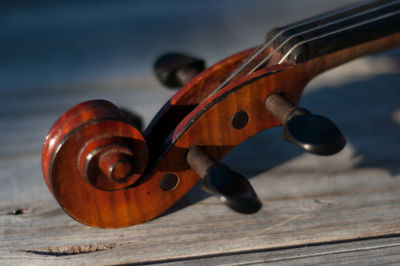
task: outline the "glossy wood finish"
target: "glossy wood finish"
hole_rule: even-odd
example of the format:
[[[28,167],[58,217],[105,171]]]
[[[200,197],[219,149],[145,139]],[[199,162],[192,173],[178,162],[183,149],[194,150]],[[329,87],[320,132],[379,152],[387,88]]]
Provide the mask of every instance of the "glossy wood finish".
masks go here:
[[[56,152],[59,143],[67,136],[69,132],[80,124],[87,122],[100,115],[105,116],[109,115],[114,116],[118,113],[116,106],[106,101],[101,100],[99,101],[91,101],[87,103],[82,103],[74,108],[72,108],[60,117],[54,124],[47,135],[43,146],[42,153],[42,167],[43,173],[46,183],[52,192],[51,185],[50,187],[51,181],[49,175],[49,169],[51,161],[52,154]]]
[[[162,144],[184,117],[192,111],[203,99],[223,82],[223,80],[241,64],[245,61],[248,56],[255,50],[252,48],[233,55],[219,62],[205,70],[194,78],[183,87],[164,105],[153,119],[147,128],[144,133],[146,139],[148,143],[150,154],[150,161],[152,162],[157,160],[159,156],[163,153]]]
[[[121,202],[115,192],[134,184],[142,174],[147,164],[148,154],[146,143],[140,132],[130,123],[129,118],[122,114],[117,107],[107,101],[95,100],[82,103],[72,108],[54,124],[44,144],[42,156],[42,169],[47,184],[55,197],[66,212],[79,221],[89,224],[96,224],[93,213],[100,209],[107,214],[102,219],[113,218],[113,208],[118,209],[118,206],[107,206],[111,201]],[[127,169],[126,160],[130,161]],[[105,201],[111,197],[110,201]]]
[[[201,145],[214,159],[219,160],[230,150],[241,142],[263,130],[282,124],[265,109],[265,100],[271,93],[280,92],[292,103],[298,104],[303,88],[314,77],[324,71],[363,55],[385,50],[400,45],[400,35],[396,34],[381,39],[347,48],[297,65],[289,64],[276,65],[260,69],[252,74],[230,83],[211,97],[201,101],[209,90],[203,88],[213,88],[227,76],[226,67],[232,69],[251,52],[245,51],[233,56],[199,75],[173,97],[156,119],[147,134],[147,141],[152,142],[150,152],[152,157],[145,176],[134,185],[120,190],[106,191],[90,184],[78,174],[76,163],[80,148],[86,141],[82,141],[79,134],[69,134],[79,127],[80,134],[88,139],[97,137],[97,133],[104,135],[104,130],[109,134],[116,134],[126,140],[133,137],[140,145],[135,150],[144,151],[144,142],[139,134],[116,114],[115,108],[111,108],[109,103],[105,103],[106,109],[102,104],[72,109],[57,122],[46,140],[43,151],[43,169],[46,181],[63,208],[74,218],[86,224],[101,227],[122,227],[140,223],[158,216],[170,207],[188,191],[200,178],[186,163],[186,151],[192,144]],[[171,111],[184,106],[191,107],[178,116],[181,120],[174,117],[172,124],[173,130],[170,135],[170,127],[159,133],[161,137],[156,136],[160,125],[170,124]],[[232,118],[239,111],[246,112],[250,121],[240,130],[232,126]],[[160,185],[164,177],[172,174],[178,177],[178,183],[172,190],[164,190]],[[107,117],[111,119],[100,123],[91,124],[86,127],[79,126],[99,117]],[[129,146],[137,147],[128,141]]]

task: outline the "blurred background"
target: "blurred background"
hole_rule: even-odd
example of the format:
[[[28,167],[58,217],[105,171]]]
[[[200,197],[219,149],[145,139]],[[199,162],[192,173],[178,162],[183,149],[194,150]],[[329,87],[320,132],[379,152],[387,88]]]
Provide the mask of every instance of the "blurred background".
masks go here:
[[[329,3],[316,0],[297,1],[225,0],[184,1],[180,0],[164,1],[160,0],[132,1],[81,0],[37,1],[1,1],[0,8],[0,127],[4,132],[0,135],[0,155],[9,155],[13,148],[7,146],[11,141],[22,138],[21,134],[28,129],[37,139],[43,138],[47,131],[58,116],[74,105],[82,101],[97,98],[104,98],[142,113],[147,124],[156,112],[169,97],[171,92],[164,90],[154,77],[152,67],[154,60],[160,55],[169,51],[183,51],[205,59],[210,65],[236,52],[262,43],[268,30],[326,10],[354,2],[349,0],[341,0]],[[42,144],[28,140],[21,152],[36,151]],[[23,122],[20,118],[28,119]]]
[[[269,29],[279,26],[355,1],[341,0],[330,3],[313,0],[298,1],[224,0],[184,1],[180,0],[164,1],[160,0],[134,1],[123,0],[111,1],[101,0],[43,1],[2,1],[0,11],[1,35],[0,58],[0,85],[1,93],[12,93],[24,91],[51,92],[67,88],[73,89],[84,86],[91,88],[107,87],[111,90],[116,87],[135,87],[136,83],[152,78],[152,65],[154,58],[166,51],[174,50],[190,52],[206,59],[210,64],[241,50],[261,43]]]
[[[4,169],[0,175],[0,181],[14,187],[5,194],[0,193],[0,203],[22,200],[21,190],[27,193],[24,197],[35,194],[35,198],[48,199],[49,193],[40,194],[45,188],[41,181],[40,152],[45,135],[58,117],[71,107],[83,101],[102,98],[141,114],[147,124],[162,105],[174,92],[163,89],[153,75],[152,65],[155,59],[164,52],[173,51],[185,52],[205,59],[208,66],[232,54],[263,42],[268,30],[335,8],[357,2],[353,0],[322,1],[318,0],[291,1],[241,0],[164,1],[160,0],[137,1],[117,0],[112,1],[100,0],[45,0],[37,1],[0,1],[0,168]],[[396,152],[398,140],[400,113],[398,108],[399,90],[390,84],[399,84],[398,71],[399,49],[391,52],[357,61],[320,77],[310,85],[302,102],[316,112],[325,114],[340,125],[349,138],[349,147],[358,146],[357,152],[362,151],[364,158],[374,154],[385,154],[390,157]],[[239,156],[247,157],[249,164],[243,160],[239,170],[251,177],[300,153],[297,149],[283,143],[280,132],[268,137],[279,140],[264,149],[250,149],[252,141],[248,142]],[[373,122],[376,114],[390,117],[386,121],[392,134],[375,131],[382,124],[370,124],[350,129],[360,121],[360,114],[370,116]],[[275,151],[266,165],[265,156],[268,149]],[[383,134],[376,144],[370,142],[379,133]],[[261,160],[259,166],[250,169],[248,165]],[[388,87],[383,96],[375,97],[384,87]],[[341,159],[348,164],[352,151],[348,151],[348,157]],[[227,161],[237,162],[236,156]],[[391,161],[390,165],[397,165],[397,161]],[[358,137],[367,134],[367,138]],[[260,147],[257,140],[254,145]],[[382,157],[372,157],[378,160]]]

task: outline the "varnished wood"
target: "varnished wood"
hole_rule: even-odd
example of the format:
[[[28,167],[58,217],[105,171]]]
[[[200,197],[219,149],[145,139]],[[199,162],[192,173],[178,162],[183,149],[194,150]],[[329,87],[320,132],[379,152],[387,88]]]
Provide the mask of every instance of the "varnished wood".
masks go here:
[[[81,263],[112,264],[157,262],[161,261],[200,260],[214,257],[218,265],[222,261],[218,259],[245,254],[237,260],[252,263],[256,252],[262,252],[268,258],[273,257],[288,258],[305,255],[310,250],[337,254],[341,251],[350,249],[343,241],[349,240],[358,241],[357,249],[353,249],[355,262],[363,259],[356,256],[364,253],[358,247],[376,247],[371,251],[378,261],[382,260],[381,254],[387,254],[383,248],[388,236],[400,233],[399,223],[400,215],[400,194],[399,175],[391,176],[382,164],[378,167],[356,168],[350,162],[354,160],[350,148],[343,153],[328,159],[305,154],[300,154],[270,170],[262,172],[249,179],[265,203],[263,209],[255,215],[240,215],[230,210],[213,197],[208,197],[197,187],[179,202],[177,208],[162,217],[141,225],[111,230],[105,230],[89,227],[76,222],[63,213],[56,202],[46,194],[45,187],[40,182],[38,167],[32,183],[38,194],[25,199],[18,204],[2,204],[0,210],[0,225],[4,228],[0,240],[0,262],[6,264],[10,262],[27,263],[45,260],[48,264]],[[255,172],[259,168],[266,169],[264,165],[278,149],[270,145],[269,141],[279,141],[281,137],[277,134],[265,134],[254,139],[228,159],[231,165],[240,164],[242,168]],[[252,159],[244,159],[238,152],[252,153],[252,145],[263,147],[260,154],[268,157],[256,164]],[[37,157],[25,156],[16,160],[2,161],[2,167],[6,164],[14,169],[17,164],[36,165]],[[28,182],[33,176],[21,169],[14,172],[22,183]],[[391,254],[399,254],[399,239],[393,239]],[[366,141],[383,140],[383,136],[376,137],[366,134]],[[381,237],[383,242],[365,242],[368,237]],[[21,215],[6,214],[18,208],[25,208]],[[21,187],[10,176],[5,183]],[[14,195],[2,187],[2,195]],[[325,246],[331,241],[339,241],[335,246]],[[309,247],[299,251],[295,246]],[[351,118],[349,122],[357,122],[358,118]],[[281,151],[288,155],[292,152]],[[309,245],[316,245],[315,250]],[[331,257],[324,257],[328,262]],[[380,117],[386,117],[380,112]]]
[[[193,145],[201,145],[215,160],[219,160],[234,147],[250,137],[264,130],[281,125],[280,121],[265,108],[265,100],[273,93],[281,93],[290,102],[297,106],[303,90],[307,83],[322,72],[361,56],[386,50],[400,45],[400,33],[353,45],[298,64],[289,60],[284,64],[274,65],[282,54],[277,53],[274,58],[263,67],[249,75],[240,75],[220,90],[208,97],[225,79],[234,70],[250,55],[254,52],[254,48],[238,53],[220,62],[196,76],[174,96],[161,110],[144,134],[146,141],[137,130],[130,126],[115,106],[104,102],[87,103],[74,108],[57,121],[46,140],[43,151],[43,170],[46,182],[51,190],[65,210],[74,218],[86,224],[101,227],[124,227],[148,221],[166,211],[195,185],[199,177],[186,162],[187,149]],[[100,159],[100,167],[108,178],[97,178],[97,171],[87,167],[87,158],[91,153],[80,147],[89,147],[89,151],[100,148],[102,142],[95,139],[100,136],[116,134],[117,145],[112,152],[142,158],[134,162],[135,175],[130,186],[116,182],[107,171],[109,162],[104,166],[104,160]],[[244,112],[248,117],[248,123],[242,128],[238,129],[232,125],[233,116],[239,111]],[[165,176],[173,175],[177,177],[177,184],[167,190],[160,185]],[[119,146],[135,147],[131,150],[125,150]],[[145,146],[149,147],[149,163],[147,164],[147,150]],[[88,171],[95,179],[85,178]],[[106,118],[102,123],[89,123]],[[265,51],[270,52],[271,47]]]
[[[190,113],[204,98],[222,83],[224,79],[228,77],[230,73],[236,69],[254,50],[253,48],[233,55],[215,64],[199,74],[178,91],[161,109],[153,119],[147,128],[144,133],[145,137],[148,142],[150,153],[150,160],[155,161],[163,151],[161,146],[170,134],[186,115]]]
[[[146,167],[148,158],[147,146],[142,135],[119,110],[116,106],[106,101],[95,100],[79,104],[71,109],[54,124],[44,144],[42,156],[42,167],[46,182],[54,196],[67,213],[77,220],[87,224],[99,226],[112,224],[114,210],[121,208],[114,203],[121,203],[117,190],[123,193],[122,189],[135,183],[141,175]],[[106,168],[115,167],[114,163],[128,157],[132,160],[132,171],[126,172],[124,177],[120,180],[113,178]],[[95,217],[101,217],[100,223]],[[92,215],[98,212],[101,216]],[[112,160],[104,160],[106,156]],[[127,219],[132,216],[126,215]]]
[[[49,168],[52,155],[56,150],[58,148],[57,144],[61,142],[64,137],[74,128],[75,128],[80,124],[84,123],[96,118],[100,113],[103,115],[115,115],[117,108],[116,106],[106,101],[98,101],[96,102],[92,101],[87,104],[82,104],[77,108],[73,108],[61,116],[54,124],[46,137],[43,147],[42,152],[42,167],[43,173],[46,183],[51,191],[51,181],[49,177]]]
[[[122,227],[144,222],[159,215],[170,207],[188,191],[198,181],[199,177],[186,163],[186,151],[193,144],[204,146],[207,152],[217,160],[221,159],[228,151],[249,137],[269,128],[281,125],[281,123],[267,111],[264,105],[265,100],[272,92],[281,92],[291,103],[298,104],[303,87],[316,75],[328,69],[362,55],[386,49],[398,45],[400,39],[398,35],[393,36],[378,40],[371,43],[352,47],[338,53],[315,59],[299,65],[279,65],[265,68],[228,85],[207,100],[202,102],[182,120],[170,136],[161,147],[166,147],[162,157],[152,162],[148,175],[135,186],[118,191],[106,192],[92,188],[82,179],[76,179],[74,188],[68,189],[68,185],[56,185],[58,191],[62,189],[64,195],[69,195],[66,203],[77,207],[72,216],[87,224],[103,227]],[[249,123],[240,131],[231,126],[232,116],[239,110],[245,111],[249,117]],[[166,191],[160,187],[160,182],[164,175],[174,173],[179,179],[178,185],[174,190]],[[80,208],[80,202],[87,202],[85,211]],[[65,154],[62,158],[67,161],[69,155]],[[208,79],[211,77],[206,75],[203,77]],[[213,75],[218,75],[218,71]]]
[[[111,32],[115,50],[108,43],[102,64],[90,69],[84,64],[76,70],[80,75],[68,79],[68,85],[59,80],[46,85],[46,76],[30,82],[29,88],[21,88],[19,83],[2,89],[0,148],[0,265],[116,265],[123,264],[144,265],[151,264],[182,265],[271,264],[316,265],[331,264],[360,265],[397,264],[400,258],[400,241],[396,234],[399,230],[399,166],[398,147],[400,147],[399,79],[397,64],[398,50],[355,61],[320,76],[300,99],[301,106],[330,117],[348,138],[349,144],[344,151],[332,157],[324,158],[303,153],[282,140],[281,129],[269,130],[245,141],[224,158],[223,162],[249,178],[263,202],[263,210],[252,216],[234,214],[216,199],[203,193],[197,185],[165,214],[149,222],[125,228],[106,230],[83,225],[70,218],[62,209],[46,187],[40,169],[40,151],[44,136],[58,116],[80,101],[96,98],[103,98],[142,113],[147,124],[154,115],[156,106],[160,106],[168,100],[170,92],[160,88],[142,62],[155,57],[155,53],[145,48],[152,47],[162,50],[152,37],[140,38],[135,27],[125,34],[117,2],[106,4],[97,11],[98,2],[86,2],[85,6],[108,16],[113,21],[105,28],[99,28],[95,19],[85,20],[88,26],[79,31],[69,31],[76,26],[55,15],[63,10],[52,4],[46,8],[55,23],[33,23],[48,21],[41,8],[33,8],[41,13],[36,20],[32,15],[27,21],[18,20],[18,36],[28,35],[35,39],[40,39],[45,28],[58,28],[56,35],[74,39],[73,50],[79,54],[83,37],[97,28],[105,36]],[[229,14],[239,10],[240,18],[251,17],[249,21],[230,16],[224,16],[224,23],[214,24],[215,18],[201,20],[201,33],[191,26],[210,9],[221,9],[221,2],[198,2],[194,8],[191,3],[179,1],[168,3],[174,14],[166,16],[161,11],[156,19],[168,22],[146,29],[147,34],[160,30],[168,31],[182,13],[191,18],[183,27],[176,26],[174,35],[182,37],[164,39],[161,45],[166,47],[201,48],[194,53],[201,55],[200,51],[211,61],[219,59],[234,47],[253,45],[254,38],[260,40],[268,27],[281,24],[281,20],[292,21],[294,16],[316,12],[328,6],[340,6],[350,1],[313,1],[287,1],[276,5],[269,1],[248,3],[244,9],[230,3]],[[92,82],[81,84],[79,78],[95,73],[121,50],[132,67],[140,72],[128,70],[129,76],[120,76],[104,84],[104,75],[97,75]],[[42,48],[49,54],[65,55],[69,50],[60,50],[44,39]],[[39,74],[60,66],[56,62],[44,62],[32,74]],[[127,22],[131,25],[147,25],[148,17],[132,15]],[[149,6],[123,3],[124,14],[132,7],[135,13],[148,10]],[[141,56],[132,61],[132,41],[136,46],[136,38],[142,39],[139,45]],[[0,63],[11,70],[17,67],[25,69],[17,60],[12,66],[5,61]],[[97,56],[89,51],[86,58],[77,59],[86,63]],[[30,58],[37,49],[33,46],[22,54]],[[289,3],[294,8],[282,10],[278,8]],[[74,12],[82,5],[74,4],[69,11]],[[2,27],[0,31],[15,32],[12,28]],[[229,38],[236,30],[241,32],[239,41],[236,34]],[[120,70],[116,61],[112,60],[116,72]],[[252,27],[250,31],[241,30],[243,25]],[[193,39],[186,37],[193,33],[197,36]],[[258,37],[251,36],[255,32],[261,32]],[[219,35],[221,28],[227,32]]]

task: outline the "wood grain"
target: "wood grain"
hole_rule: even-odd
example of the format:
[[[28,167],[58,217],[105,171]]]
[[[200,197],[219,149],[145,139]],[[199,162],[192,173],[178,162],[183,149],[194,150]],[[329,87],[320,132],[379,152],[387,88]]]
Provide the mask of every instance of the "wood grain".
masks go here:
[[[293,246],[388,235],[400,233],[399,221],[400,203],[398,178],[392,178],[380,170],[366,169],[353,169],[350,177],[347,169],[338,170],[327,175],[323,168],[311,166],[316,156],[304,155],[304,160],[300,165],[309,166],[309,171],[300,171],[295,163],[280,167],[252,178],[252,182],[265,206],[259,213],[249,216],[239,215],[229,210],[215,198],[211,197],[205,199],[198,187],[178,204],[179,210],[144,224],[122,229],[107,230],[88,227],[74,221],[64,214],[54,201],[50,200],[21,205],[26,210],[20,215],[7,214],[12,210],[11,204],[1,210],[2,236],[0,243],[0,257],[5,262],[16,259],[21,262],[38,261],[51,263],[93,263],[106,264],[134,262],[138,263],[176,260],[245,252],[266,249],[279,249]],[[346,152],[342,158],[328,161],[335,166],[348,159]],[[252,167],[248,161],[244,166]],[[266,141],[261,137],[260,142]]]
[[[107,230],[89,227],[76,222],[63,212],[46,187],[40,170],[40,146],[45,132],[61,111],[58,105],[53,104],[54,99],[59,99],[64,105],[73,104],[78,95],[71,93],[67,100],[64,94],[50,98],[42,104],[48,112],[45,116],[31,105],[44,97],[39,95],[21,100],[24,113],[19,115],[19,125],[14,119],[16,110],[2,120],[2,127],[10,129],[1,135],[1,140],[15,150],[12,154],[0,157],[1,179],[0,197],[0,264],[38,264],[42,265],[67,264],[94,264],[145,263],[166,261],[188,263],[208,257],[223,257],[243,254],[238,262],[255,262],[254,253],[265,251],[264,261],[280,258],[284,264],[287,258],[299,257],[299,263],[320,263],[338,260],[363,264],[367,259],[373,262],[398,262],[396,254],[400,254],[397,237],[384,248],[378,248],[365,251],[357,247],[353,249],[343,243],[325,246],[324,242],[360,239],[360,246],[378,247],[362,238],[378,236],[385,240],[388,235],[399,233],[400,195],[398,167],[399,125],[391,116],[398,108],[398,88],[399,76],[395,69],[378,75],[371,75],[366,66],[375,67],[386,56],[351,63],[340,69],[330,72],[319,80],[319,86],[306,94],[302,101],[305,107],[324,113],[335,121],[349,139],[349,144],[341,154],[326,158],[304,154],[283,141],[280,130],[267,131],[249,139],[237,147],[223,161],[248,177],[265,205],[259,214],[252,216],[243,216],[232,212],[216,199],[202,192],[197,186],[164,215],[147,223],[127,228]],[[136,95],[136,105],[145,110],[148,105],[157,102],[146,93]],[[128,89],[113,100],[124,104],[124,99],[131,99],[132,92]],[[312,257],[307,251],[313,252],[312,243],[322,248],[314,251],[325,253]],[[342,80],[334,89],[326,83],[332,80]],[[349,75],[361,69],[367,69],[364,76]],[[231,261],[218,259],[210,261],[220,264]],[[23,153],[30,142],[32,146],[29,153]],[[343,81],[344,72],[353,78]],[[18,138],[11,138],[10,132],[17,132]],[[0,107],[2,111],[10,107],[5,105]],[[352,253],[340,253],[351,248]],[[147,102],[141,100],[143,95],[147,97]],[[17,210],[21,210],[21,214],[13,215]],[[367,87],[369,94],[362,94]],[[291,248],[298,245],[305,248]],[[20,130],[27,127],[31,130]]]
[[[387,237],[367,239],[363,240],[329,242],[316,245],[310,245],[298,247],[290,247],[282,249],[263,250],[251,252],[245,252],[229,254],[222,254],[193,258],[163,261],[162,265],[257,265],[322,265],[326,264],[333,265],[362,265],[395,264],[400,260],[400,237],[388,236]]]
[[[82,133],[76,134],[68,138],[71,130],[76,128],[77,124],[84,123],[91,118],[89,114],[94,113],[94,119],[98,119],[96,113],[109,112],[106,106],[96,105],[93,110],[87,110],[84,103],[82,113],[75,114],[74,108],[63,116],[55,125],[46,140],[43,152],[43,168],[49,186],[60,203],[70,215],[79,221],[89,225],[112,228],[130,226],[147,221],[161,214],[169,208],[194,186],[200,177],[190,168],[186,161],[187,149],[193,145],[201,145],[214,159],[219,160],[234,147],[250,137],[264,130],[281,125],[280,121],[265,108],[265,101],[271,93],[279,92],[295,105],[299,103],[301,94],[306,84],[314,77],[322,72],[360,56],[370,53],[385,50],[400,44],[400,33],[391,36],[355,46],[296,65],[284,64],[267,67],[232,82],[211,96],[202,101],[188,114],[181,121],[161,145],[159,143],[164,137],[151,144],[152,139],[146,138],[147,143],[150,147],[150,162],[146,169],[148,173],[134,185],[120,190],[106,191],[93,186],[85,180],[80,167],[75,165],[76,157],[83,152],[79,151],[88,142],[96,139],[95,131],[102,137],[102,128],[96,124],[93,130],[89,127],[81,129]],[[169,122],[168,110],[174,109],[174,101],[188,101],[185,97],[188,93],[197,102],[197,96],[204,96],[202,88],[207,84],[222,82],[221,75],[225,78],[225,70],[220,65],[233,69],[251,50],[234,55],[200,74],[186,87],[182,88],[167,107],[166,111],[156,118],[156,123],[164,124]],[[249,123],[239,130],[231,124],[232,118],[238,111],[245,112],[249,118]],[[176,175],[177,183],[172,189],[166,190],[160,185],[167,175]],[[110,131],[112,126],[105,123],[104,129]],[[168,127],[159,135],[165,137]],[[154,149],[155,144],[159,144],[157,153]],[[121,130],[122,126],[115,126],[115,130]],[[127,132],[121,135],[127,137]],[[142,164],[141,169],[147,167]],[[55,146],[49,145],[54,142]]]
[[[132,80],[104,83],[101,71],[96,72],[96,82],[76,87],[74,79],[89,72],[87,64],[72,64],[63,59],[59,72],[67,77],[54,84],[52,67],[57,69],[57,63],[50,60],[46,68],[33,62],[28,64],[2,65],[13,70],[3,83],[0,114],[0,265],[11,265],[143,264],[159,262],[174,264],[225,264],[230,263],[319,264],[396,264],[400,253],[398,236],[399,228],[399,145],[399,74],[398,51],[350,63],[319,78],[301,99],[302,106],[329,117],[338,125],[349,140],[349,144],[342,153],[327,159],[305,154],[283,141],[279,129],[270,130],[254,136],[232,150],[223,160],[231,167],[249,177],[264,202],[264,210],[255,216],[241,216],[231,212],[217,200],[205,194],[196,186],[161,217],[140,225],[126,228],[107,230],[85,226],[71,219],[58,205],[47,188],[42,176],[40,164],[40,151],[44,137],[54,121],[66,110],[77,103],[88,99],[103,98],[134,110],[139,110],[148,123],[156,110],[171,96],[149,77],[137,83],[141,72]],[[136,62],[143,69],[142,63],[167,47],[200,49],[199,53],[214,55],[215,60],[234,47],[253,45],[255,33],[263,34],[267,28],[281,20],[289,21],[304,14],[311,15],[327,6],[328,2],[314,1],[304,2],[283,1],[279,6],[291,5],[297,7],[283,11],[272,4],[248,3],[242,9],[232,4],[232,11],[240,9],[245,19],[253,16],[257,23],[249,27],[248,21],[234,16],[226,24],[218,20],[205,21],[201,18],[210,15],[214,19],[219,12],[210,13],[210,2],[196,4],[191,11],[181,7],[184,2],[178,1],[171,9],[175,23],[178,38],[166,38],[156,50],[151,49],[154,39],[142,42],[136,52],[131,50],[140,33],[132,32],[132,25],[143,25],[135,15],[129,15],[129,26],[111,25],[105,29],[92,22],[91,26],[75,32],[75,23],[63,23],[63,10],[57,5],[49,8],[50,21],[44,12],[38,17],[39,23],[32,23],[23,12],[16,17],[15,36],[31,36],[42,43],[26,42],[25,46],[15,47],[23,56],[37,54],[38,44],[49,54],[71,58],[69,51],[55,49],[45,36],[55,37],[63,42],[71,37],[84,43],[94,28],[103,36],[115,31],[120,35],[112,35],[114,44],[126,44],[116,52],[123,51],[127,62]],[[196,38],[191,38],[192,32],[186,24],[179,28],[187,14],[196,14],[204,31]],[[111,23],[125,17],[114,9],[119,4],[113,3],[107,9],[113,14]],[[114,58],[116,49],[107,49],[109,55],[103,60],[103,65],[110,66],[110,58]],[[153,27],[141,27],[147,36],[158,36]],[[95,13],[106,14],[104,7],[96,3],[92,6]],[[12,48],[21,38],[6,38],[4,42]],[[235,35],[214,33],[233,30],[243,33],[239,38]],[[79,49],[79,41],[70,50],[78,49],[80,59],[88,51]],[[171,22],[156,28],[169,34]],[[103,53],[107,44],[95,39]],[[135,13],[143,10],[136,3],[131,6]],[[43,89],[41,81],[47,79],[53,82]],[[127,70],[127,64],[122,64],[114,73]],[[350,1],[336,1],[328,4],[338,6]],[[96,49],[91,41],[86,43],[88,50]],[[84,58],[90,63],[99,53]],[[27,90],[22,91],[20,83],[13,80],[29,85]],[[87,9],[83,8],[76,13],[85,16]],[[47,24],[58,31],[46,31]],[[28,77],[39,77],[39,84]],[[75,69],[74,75],[69,75],[68,69]],[[142,16],[147,26],[148,16]],[[133,42],[126,41],[127,35]]]

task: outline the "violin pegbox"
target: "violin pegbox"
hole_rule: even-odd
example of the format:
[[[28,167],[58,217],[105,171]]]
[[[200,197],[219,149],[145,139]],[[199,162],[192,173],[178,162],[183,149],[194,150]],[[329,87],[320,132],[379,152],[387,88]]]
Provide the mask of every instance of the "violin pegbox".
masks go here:
[[[285,98],[283,94],[274,92],[267,97],[265,101],[265,108],[284,125],[284,138],[290,142],[298,146],[307,152],[319,155],[332,155],[337,153],[344,148],[346,141],[340,130],[336,127],[332,121],[325,117],[312,114],[305,109],[297,107]],[[232,209],[240,213],[251,214],[260,210],[262,204],[255,191],[245,177],[240,174],[233,171],[223,164],[216,161],[200,146],[193,145],[188,150],[186,161],[196,173],[201,177],[202,183],[202,188],[206,191],[216,196],[225,204]],[[235,123],[235,118],[242,112],[238,111],[234,116],[232,120],[232,128],[241,129],[240,122]],[[246,117],[238,120],[245,124],[249,120]]]
[[[234,54],[206,69],[203,60],[182,53],[167,53],[155,61],[154,70],[161,83],[170,88],[182,87],[160,110],[146,129],[144,137],[136,125],[138,120],[109,102],[101,100],[89,101],[75,106],[56,121],[45,140],[42,155],[42,168],[47,185],[64,210],[75,219],[88,225],[109,228],[125,227],[148,221],[163,213],[180,199],[201,179],[203,189],[218,197],[225,204],[236,211],[248,214],[258,212],[263,204],[247,179],[218,161],[234,147],[259,132],[278,126],[284,126],[284,138],[307,152],[320,155],[332,155],[342,150],[346,142],[342,134],[332,121],[297,106],[304,88],[312,79],[325,71],[361,56],[386,50],[400,45],[399,21],[400,15],[400,4],[396,1],[368,1],[308,19],[274,30],[266,43]]]

